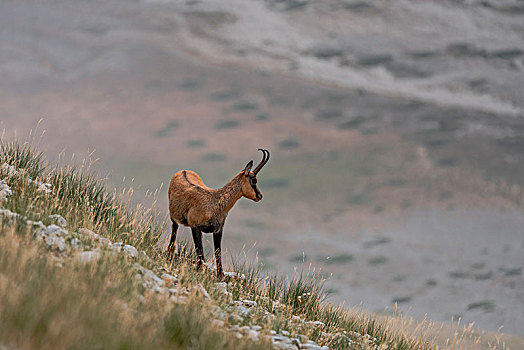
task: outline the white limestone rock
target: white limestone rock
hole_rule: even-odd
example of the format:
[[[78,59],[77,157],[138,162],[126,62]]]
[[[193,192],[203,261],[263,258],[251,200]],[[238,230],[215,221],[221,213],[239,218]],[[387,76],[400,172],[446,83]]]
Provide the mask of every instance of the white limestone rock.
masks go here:
[[[0,202],[6,200],[7,200],[8,197],[12,195],[12,191],[10,187],[8,185],[5,180],[0,180]]]
[[[121,252],[123,248],[123,243],[121,242],[118,242],[110,244],[110,249],[115,252]]]
[[[1,167],[1,170],[8,176],[13,176],[17,174],[18,174],[17,168],[7,163],[3,163]]]
[[[58,226],[53,224],[49,226],[43,230],[36,231],[36,237],[38,241],[44,241],[48,247],[59,250],[60,252],[64,252],[67,248],[67,245],[65,239],[70,236],[69,232]]]
[[[134,258],[136,258],[138,257],[138,253],[137,249],[133,246],[127,244],[123,246],[123,251],[128,255]]]
[[[67,223],[66,219],[61,216],[62,215],[56,214],[52,214],[54,215],[49,215],[48,218],[54,221],[57,225],[61,227],[65,227],[67,224]]]
[[[144,286],[147,288],[152,288],[155,286],[162,287],[165,285],[165,281],[159,277],[152,271],[144,267],[137,263],[135,263],[134,266],[140,273],[144,282]]]
[[[160,277],[168,283],[168,284],[173,285],[177,283],[178,281],[177,275],[172,275],[167,273],[163,273]]]
[[[13,212],[8,209],[0,208],[0,216],[8,220],[15,220],[21,218],[23,217],[20,214]]]
[[[90,230],[86,228],[81,228],[77,230],[77,233],[81,235],[86,236],[98,242],[103,246],[107,246],[111,245],[112,242],[108,239],[97,234]]]
[[[211,298],[209,294],[205,288],[199,282],[199,284],[195,286],[195,288],[198,294],[202,295],[206,300],[211,300]]]

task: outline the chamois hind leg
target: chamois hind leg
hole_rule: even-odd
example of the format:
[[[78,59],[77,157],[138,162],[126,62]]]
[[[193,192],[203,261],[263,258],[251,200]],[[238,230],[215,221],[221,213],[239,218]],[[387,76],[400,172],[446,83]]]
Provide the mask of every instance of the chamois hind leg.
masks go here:
[[[198,227],[192,227],[191,229],[195,248],[198,258],[197,268],[200,269],[205,261],[204,258],[203,248],[202,241],[202,232],[200,228]]]
[[[175,249],[175,244],[178,226],[178,225],[175,220],[171,219],[172,223],[172,232],[170,240],[168,247],[168,255],[169,259],[172,259],[174,255]]]
[[[224,275],[224,274],[222,266],[221,253],[221,244],[223,229],[221,226],[216,232],[213,232],[213,240],[214,244],[215,256],[217,268],[217,277],[221,279]]]

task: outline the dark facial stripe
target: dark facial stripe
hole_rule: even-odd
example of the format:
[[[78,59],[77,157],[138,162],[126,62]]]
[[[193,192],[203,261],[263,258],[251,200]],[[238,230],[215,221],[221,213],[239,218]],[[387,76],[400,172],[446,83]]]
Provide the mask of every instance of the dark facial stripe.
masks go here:
[[[259,192],[256,185],[251,185],[251,186],[255,192],[255,195],[258,199],[258,197],[260,193],[260,190]]]

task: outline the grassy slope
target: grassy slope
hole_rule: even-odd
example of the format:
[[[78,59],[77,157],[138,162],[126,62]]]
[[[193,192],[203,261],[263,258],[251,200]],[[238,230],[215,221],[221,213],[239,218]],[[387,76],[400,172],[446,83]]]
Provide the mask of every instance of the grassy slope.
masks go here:
[[[22,219],[9,220],[4,214],[0,216],[0,344],[20,348],[195,348],[199,349],[234,348],[271,348],[270,331],[289,331],[291,336],[305,336],[319,344],[337,348],[366,348],[377,345],[382,348],[405,349],[421,349],[438,346],[438,341],[427,324],[419,324],[397,317],[381,317],[324,303],[322,283],[317,277],[299,273],[291,280],[276,276],[262,276],[259,268],[238,262],[234,268],[246,278],[227,278],[227,295],[215,287],[218,282],[211,271],[194,271],[191,247],[180,246],[172,263],[154,249],[154,242],[166,226],[153,209],[140,207],[130,210],[128,203],[130,192],[121,194],[109,192],[90,170],[88,162],[82,169],[48,167],[41,154],[36,152],[27,144],[3,143],[0,154],[0,165],[6,163],[20,170],[17,174],[9,174],[7,168],[0,169],[0,178],[5,180],[14,192],[0,206],[34,221],[41,220],[46,226],[52,223],[49,214],[61,214],[67,221],[66,230],[74,233],[80,228],[88,228],[112,240],[127,243],[146,253],[135,258],[120,254],[111,254],[105,249],[97,262],[85,265],[73,263],[75,253],[69,244],[66,252],[58,253],[33,240],[33,229]],[[159,274],[164,270],[178,275],[177,289],[186,291],[185,302],[173,302],[162,294],[156,294],[144,289],[138,282],[133,264],[137,262]],[[235,300],[254,300],[258,304],[249,315],[239,318],[232,306]],[[239,335],[234,326],[260,325],[260,340],[255,342]],[[451,334],[447,342],[458,344],[471,338],[475,343],[480,339],[472,332]],[[51,183],[52,192],[48,194],[40,189],[34,180]],[[93,249],[93,241],[78,235],[84,250]],[[209,292],[211,298],[206,298],[194,287],[200,284]],[[321,321],[322,325],[298,321],[292,317],[297,316],[306,321]],[[222,318],[225,323],[211,321]]]

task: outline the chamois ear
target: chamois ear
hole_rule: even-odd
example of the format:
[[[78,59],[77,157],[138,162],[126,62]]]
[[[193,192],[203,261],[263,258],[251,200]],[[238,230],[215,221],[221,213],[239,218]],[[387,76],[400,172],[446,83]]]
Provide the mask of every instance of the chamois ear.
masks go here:
[[[251,160],[251,161],[247,163],[246,167],[244,169],[244,175],[249,175],[249,173],[253,165],[253,160]]]

